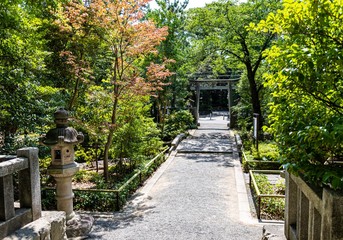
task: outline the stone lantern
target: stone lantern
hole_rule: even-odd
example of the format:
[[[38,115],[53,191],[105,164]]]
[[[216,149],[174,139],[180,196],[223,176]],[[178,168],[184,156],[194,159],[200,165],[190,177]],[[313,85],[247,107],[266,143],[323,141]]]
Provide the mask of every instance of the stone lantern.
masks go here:
[[[49,130],[47,134],[42,136],[42,144],[51,147],[52,162],[50,168],[53,169],[66,169],[71,168],[77,166],[77,163],[74,162],[74,145],[78,144],[83,142],[84,137],[82,133],[78,133],[74,128],[68,126],[68,113],[65,109],[61,108],[54,113],[56,128]]]
[[[78,165],[74,160],[74,146],[84,141],[83,133],[79,133],[73,128],[68,126],[68,113],[65,109],[61,108],[54,113],[56,128],[51,129],[45,134],[41,136],[40,143],[51,148],[51,155],[52,161],[48,169],[48,174],[54,177],[56,184],[56,190],[57,210],[66,212],[67,228],[67,235],[72,235],[68,233],[68,227],[72,228],[75,231],[78,227],[70,225],[80,224],[82,222],[80,216],[76,216],[73,210],[73,201],[74,195],[72,191],[72,178],[79,169]],[[88,220],[85,222],[91,222],[88,232],[90,231],[93,223],[87,216]],[[75,236],[67,236],[69,237],[76,237]]]

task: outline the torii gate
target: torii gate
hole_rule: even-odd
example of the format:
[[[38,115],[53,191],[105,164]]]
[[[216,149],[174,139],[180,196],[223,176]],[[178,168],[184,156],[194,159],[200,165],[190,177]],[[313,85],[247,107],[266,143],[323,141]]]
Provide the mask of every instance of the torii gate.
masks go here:
[[[220,75],[216,78],[212,78],[214,77],[210,75],[199,74],[194,80],[190,80],[190,88],[192,91],[196,91],[196,99],[195,101],[196,105],[196,109],[195,116],[197,124],[199,124],[199,117],[200,95],[200,91],[203,90],[228,90],[228,103],[230,123],[230,127],[233,127],[232,114],[233,98],[233,94],[232,90],[233,88],[233,84],[237,83],[240,79],[241,72],[240,72],[236,74],[226,75]]]

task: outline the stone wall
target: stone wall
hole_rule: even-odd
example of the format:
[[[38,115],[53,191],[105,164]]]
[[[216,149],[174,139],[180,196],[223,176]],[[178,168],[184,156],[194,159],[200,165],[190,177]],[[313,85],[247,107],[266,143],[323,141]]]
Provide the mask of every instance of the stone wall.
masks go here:
[[[336,240],[343,239],[343,233],[342,229],[343,219],[343,194],[326,188],[317,188],[310,186],[299,177],[286,173],[286,198],[285,221],[285,234],[287,239],[294,240],[310,239],[313,240]]]
[[[37,240],[63,240],[67,239],[66,232],[66,217],[65,212],[57,211],[51,212],[42,212],[42,217],[37,220],[26,225],[12,234],[4,238],[3,240],[20,240],[24,239]]]

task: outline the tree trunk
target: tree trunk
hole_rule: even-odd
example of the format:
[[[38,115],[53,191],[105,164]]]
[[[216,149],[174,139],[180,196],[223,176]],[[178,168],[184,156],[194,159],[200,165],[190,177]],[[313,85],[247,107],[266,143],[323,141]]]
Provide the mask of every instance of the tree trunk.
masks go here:
[[[76,102],[78,94],[80,80],[77,78],[75,83],[74,88],[71,99],[70,100],[68,105],[68,109],[66,110],[71,111],[72,111],[72,109],[74,106]]]
[[[258,131],[261,132],[263,124],[263,120],[264,121],[261,109],[261,105],[259,97],[259,93],[255,79],[255,73],[252,69],[252,68],[251,64],[247,63],[246,65],[247,71],[247,75],[249,83],[251,96],[251,100],[253,111],[253,113],[257,113],[259,115],[259,119]]]
[[[114,129],[110,129],[107,139],[107,141],[105,145],[104,154],[104,160],[103,164],[104,172],[104,178],[105,182],[108,182],[109,175],[108,174],[108,168],[109,150],[110,148],[112,143],[114,131]]]
[[[111,126],[109,126],[109,132],[105,146],[104,153],[104,178],[105,182],[107,182],[109,177],[108,172],[108,164],[109,154],[109,150],[112,144],[114,132],[115,130],[116,119],[118,103],[118,99],[116,96],[115,99],[113,103],[112,115],[111,120]],[[117,92],[117,86],[115,86],[115,92]]]

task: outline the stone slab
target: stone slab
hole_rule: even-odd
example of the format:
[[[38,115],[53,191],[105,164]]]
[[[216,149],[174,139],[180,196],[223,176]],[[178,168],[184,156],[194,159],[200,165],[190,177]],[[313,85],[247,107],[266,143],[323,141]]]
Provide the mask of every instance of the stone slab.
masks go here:
[[[46,211],[42,212],[42,217],[46,219],[51,225],[51,231],[50,229],[51,238],[52,240],[67,239],[66,230],[66,216],[65,212],[59,211]]]
[[[66,224],[65,216],[65,212],[60,212],[55,211],[51,212],[43,212],[42,217],[37,220],[26,225],[12,234],[4,238],[3,240],[66,240],[67,238],[65,232],[65,222]]]

